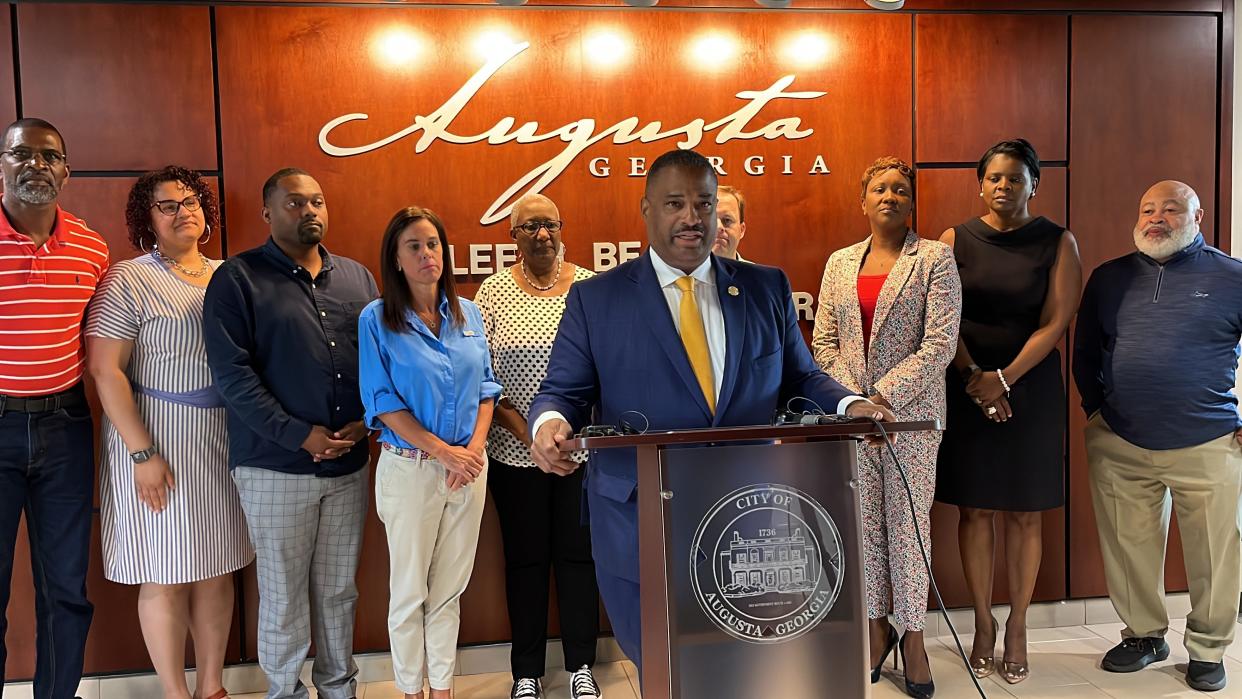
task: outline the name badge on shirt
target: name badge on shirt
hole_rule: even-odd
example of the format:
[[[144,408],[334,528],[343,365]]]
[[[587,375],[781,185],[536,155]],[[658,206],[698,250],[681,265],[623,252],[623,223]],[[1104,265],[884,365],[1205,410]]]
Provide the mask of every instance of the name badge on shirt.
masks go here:
[[[472,330],[464,330],[463,332],[463,336],[468,337],[474,337],[476,336],[476,332]]]

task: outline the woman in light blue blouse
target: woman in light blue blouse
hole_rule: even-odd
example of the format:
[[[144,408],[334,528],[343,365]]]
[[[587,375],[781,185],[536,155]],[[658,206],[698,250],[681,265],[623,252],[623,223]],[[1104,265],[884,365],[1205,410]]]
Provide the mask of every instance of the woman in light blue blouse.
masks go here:
[[[459,601],[472,572],[486,492],[486,441],[495,401],[502,390],[493,375],[481,314],[471,301],[457,298],[451,273],[445,273],[448,242],[442,221],[428,209],[409,207],[394,214],[383,236],[380,262],[383,294],[364,309],[359,320],[360,384],[368,427],[380,431],[381,452],[376,477],[377,511],[386,529],[390,558],[390,605],[388,622],[396,686],[409,698],[422,699],[425,662],[431,699],[450,699],[459,622]]]

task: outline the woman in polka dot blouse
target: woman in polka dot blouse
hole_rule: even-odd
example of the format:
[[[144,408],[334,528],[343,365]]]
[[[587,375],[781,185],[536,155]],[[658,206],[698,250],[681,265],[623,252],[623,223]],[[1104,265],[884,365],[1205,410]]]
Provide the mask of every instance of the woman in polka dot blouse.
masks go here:
[[[543,697],[541,678],[544,672],[550,570],[555,569],[566,671],[571,672],[570,687],[574,699],[593,699],[600,692],[591,674],[599,628],[598,594],[588,528],[580,516],[583,468],[566,477],[544,473],[532,462],[526,414],[546,372],[553,343],[571,285],[594,274],[561,258],[562,224],[556,204],[543,195],[526,195],[514,205],[510,229],[521,256],[519,263],[484,280],[475,299],[481,311],[497,380],[504,388],[489,435],[488,450],[491,473],[488,484],[500,518],[506,563],[506,592],[512,631],[512,668],[514,683],[511,698],[534,699]],[[574,460],[583,463],[587,455],[581,453]]]

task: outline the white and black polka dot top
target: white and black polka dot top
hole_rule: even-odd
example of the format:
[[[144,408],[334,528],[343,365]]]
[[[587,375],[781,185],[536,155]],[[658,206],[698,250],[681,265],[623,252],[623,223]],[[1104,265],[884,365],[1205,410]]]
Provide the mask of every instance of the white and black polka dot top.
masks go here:
[[[509,269],[503,269],[484,280],[474,299],[482,314],[496,379],[504,388],[504,395],[524,417],[528,417],[532,401],[546,373],[553,342],[566,305],[566,296],[533,296],[520,287]],[[534,467],[528,447],[494,420],[489,434],[488,453],[490,458],[513,466]],[[594,272],[578,266],[574,275],[575,283],[593,276]],[[574,460],[580,463],[586,460],[587,453],[574,454]]]

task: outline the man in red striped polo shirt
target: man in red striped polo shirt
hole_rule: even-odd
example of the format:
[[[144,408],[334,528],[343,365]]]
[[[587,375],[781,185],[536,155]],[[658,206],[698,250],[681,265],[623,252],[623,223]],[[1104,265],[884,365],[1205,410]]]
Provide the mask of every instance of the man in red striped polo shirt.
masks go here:
[[[82,385],[84,356],[80,333],[85,309],[108,262],[108,249],[102,237],[57,205],[58,194],[69,173],[64,142],[56,128],[44,120],[26,118],[15,122],[4,129],[0,157],[3,185],[0,212],[0,611],[7,608],[18,524],[22,513],[26,514],[37,600],[36,669],[34,688],[35,699],[70,699],[75,695],[83,668],[83,651],[93,611],[85,590],[94,484],[94,428]],[[3,642],[7,621],[0,615],[0,694],[7,654]]]

